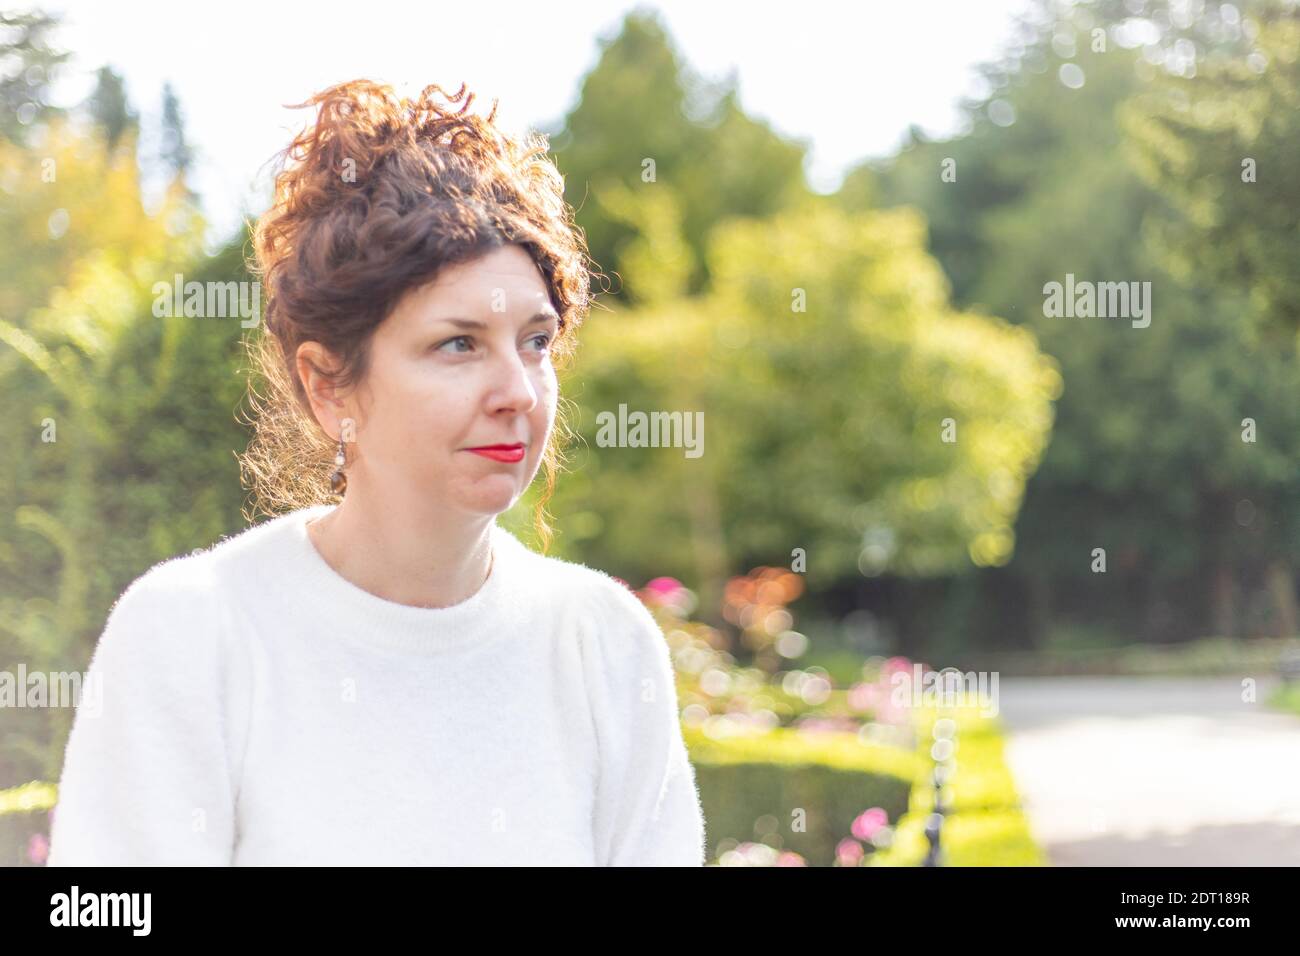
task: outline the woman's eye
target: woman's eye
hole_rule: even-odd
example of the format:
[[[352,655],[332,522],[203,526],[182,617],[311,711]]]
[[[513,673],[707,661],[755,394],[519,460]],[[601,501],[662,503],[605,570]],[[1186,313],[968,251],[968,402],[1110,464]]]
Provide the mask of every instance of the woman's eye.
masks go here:
[[[469,336],[457,336],[441,343],[434,347],[435,351],[451,352],[458,354],[464,354],[473,348],[473,339]],[[550,333],[540,333],[529,338],[528,342],[537,343],[534,350],[541,352],[548,349],[551,339]],[[465,348],[459,348],[462,344]]]
[[[466,336],[459,336],[448,340],[437,346],[437,350],[442,351],[448,351],[447,346],[452,345],[455,343],[470,343],[471,341],[470,337]],[[456,349],[449,350],[455,352],[459,352],[462,350]]]

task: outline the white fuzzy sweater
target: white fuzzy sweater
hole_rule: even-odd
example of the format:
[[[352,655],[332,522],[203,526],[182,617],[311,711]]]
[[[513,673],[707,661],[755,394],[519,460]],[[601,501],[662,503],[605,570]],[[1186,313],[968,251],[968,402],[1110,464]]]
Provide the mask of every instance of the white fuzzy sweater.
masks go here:
[[[703,865],[704,825],[694,771],[683,743],[669,649],[651,614],[627,588],[599,571],[532,552],[505,529],[493,525],[494,565],[484,587],[459,605],[432,610],[389,602],[354,585],[327,565],[307,535],[306,522],[331,510],[324,504],[269,520],[204,550],[158,564],[134,582],[115,604],[89,666],[103,678],[100,713],[78,710],[67,746],[51,836],[49,865]]]

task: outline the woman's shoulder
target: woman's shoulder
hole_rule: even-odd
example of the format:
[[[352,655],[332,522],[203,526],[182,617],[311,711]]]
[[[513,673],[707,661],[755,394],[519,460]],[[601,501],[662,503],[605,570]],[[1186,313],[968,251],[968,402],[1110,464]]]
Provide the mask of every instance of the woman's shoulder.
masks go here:
[[[134,580],[131,586],[146,593],[165,595],[170,593],[209,594],[232,582],[237,571],[259,573],[262,565],[279,560],[285,556],[295,524],[302,521],[304,511],[314,512],[320,509],[312,508],[279,515],[222,536],[210,545],[158,562]]]
[[[580,622],[582,632],[593,635],[596,642],[603,646],[615,645],[622,650],[635,649],[657,655],[665,644],[662,630],[649,610],[627,583],[605,571],[574,560],[531,552],[533,564],[542,571],[537,578],[545,581],[550,599],[563,601],[571,616]]]
[[[92,655],[94,666],[102,672],[113,674],[113,680],[131,687],[130,681],[147,681],[151,675],[178,679],[180,675],[201,676],[213,660],[220,659],[226,643],[220,605],[214,600],[214,579],[210,561],[199,553],[166,559],[136,577],[121,593],[112,606]]]
[[[212,589],[214,574],[209,551],[201,551],[175,556],[156,563],[133,579],[120,594],[110,611],[110,616],[158,614],[171,607],[196,609],[196,603],[205,601]]]
[[[566,582],[563,590],[569,603],[562,637],[575,643],[580,655],[586,687],[599,735],[616,750],[637,751],[647,736],[656,737],[677,724],[675,677],[671,649],[664,631],[649,609],[625,582],[602,570],[562,558],[546,557],[551,575]]]
[[[534,577],[545,582],[553,589],[558,588],[564,599],[584,606],[627,610],[635,608],[645,609],[628,585],[620,579],[602,570],[582,563],[578,561],[528,550],[528,559],[537,571]]]
[[[220,538],[213,544],[157,562],[132,580],[120,594],[110,609],[108,622],[115,632],[146,633],[164,636],[181,633],[192,641],[199,635],[220,633],[232,592],[239,590],[240,575],[258,574],[257,566],[274,551],[276,541],[286,529],[288,516],[281,516]]]

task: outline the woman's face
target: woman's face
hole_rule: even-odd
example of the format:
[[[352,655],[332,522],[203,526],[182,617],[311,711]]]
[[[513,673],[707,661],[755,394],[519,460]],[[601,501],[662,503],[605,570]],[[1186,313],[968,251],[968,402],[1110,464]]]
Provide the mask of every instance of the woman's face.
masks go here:
[[[373,333],[370,365],[356,401],[355,461],[348,466],[350,484],[356,479],[385,500],[408,501],[427,497],[463,513],[495,516],[511,507],[535,477],[554,422],[558,386],[550,350],[558,330],[558,316],[551,304],[545,280],[529,254],[518,245],[506,245],[470,263],[446,267],[431,284],[410,291]],[[517,446],[489,456],[473,450],[488,446]]]

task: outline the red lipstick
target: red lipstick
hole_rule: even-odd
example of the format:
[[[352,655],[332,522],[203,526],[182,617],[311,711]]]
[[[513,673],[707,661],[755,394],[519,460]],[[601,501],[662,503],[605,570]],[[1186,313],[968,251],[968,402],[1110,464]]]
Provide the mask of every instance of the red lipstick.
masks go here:
[[[494,445],[471,448],[467,450],[499,462],[520,462],[524,456],[525,447],[521,442],[510,445]]]

